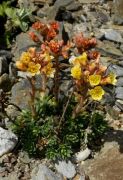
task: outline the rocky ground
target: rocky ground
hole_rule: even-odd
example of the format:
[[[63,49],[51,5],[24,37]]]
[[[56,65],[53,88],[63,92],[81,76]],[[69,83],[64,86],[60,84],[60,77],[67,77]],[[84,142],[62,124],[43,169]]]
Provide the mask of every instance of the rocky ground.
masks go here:
[[[49,0],[35,0],[31,1],[25,0],[19,0],[18,4],[22,2],[24,7],[35,7],[35,18],[42,20],[51,20],[56,19],[62,24],[65,32],[65,36],[69,36],[69,39],[75,33],[82,32],[88,36],[93,36],[97,38],[98,43],[96,47],[101,53],[101,62],[109,67],[107,68],[117,73],[117,83],[115,88],[109,91],[109,93],[106,98],[106,101],[110,103],[111,107],[107,107],[107,120],[112,128],[105,136],[103,140],[104,141],[104,145],[100,151],[93,155],[88,149],[81,153],[81,157],[77,162],[71,163],[71,161],[65,162],[59,162],[54,164],[47,160],[38,160],[28,157],[26,152],[19,151],[18,153],[16,145],[18,140],[16,136],[8,130],[3,129],[9,129],[11,123],[9,119],[13,120],[19,113],[19,109],[27,108],[29,95],[29,86],[28,81],[21,79],[16,83],[16,76],[24,77],[23,73],[17,71],[14,64],[20,55],[22,51],[24,51],[31,46],[35,46],[35,43],[30,39],[26,33],[22,33],[18,35],[13,43],[12,51],[1,49],[0,52],[0,94],[4,97],[6,91],[9,97],[8,102],[9,102],[5,110],[9,118],[5,118],[2,112],[2,107],[0,107],[0,157],[0,180],[47,180],[45,179],[54,180],[63,180],[67,179],[80,180],[86,180],[90,178],[90,180],[123,180],[123,174],[123,118],[122,114],[123,108],[123,33],[122,18],[118,16],[113,5],[113,1],[103,0]],[[69,83],[67,80],[62,88],[65,92],[67,90],[63,87],[68,87]],[[37,87],[41,85],[37,83]]]

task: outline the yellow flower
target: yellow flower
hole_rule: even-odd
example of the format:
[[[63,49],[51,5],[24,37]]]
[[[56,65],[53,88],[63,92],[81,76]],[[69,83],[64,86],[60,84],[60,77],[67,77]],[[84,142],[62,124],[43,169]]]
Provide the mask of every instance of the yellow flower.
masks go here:
[[[99,84],[101,80],[101,76],[99,75],[90,75],[89,78],[90,85],[93,86],[99,85]]]
[[[31,72],[32,77],[33,76],[40,73],[40,69],[41,65],[39,64],[35,64],[34,62],[30,62],[28,65],[28,69],[27,70],[30,74]]]
[[[110,82],[109,83],[113,85],[116,85],[117,80],[116,79],[116,74],[115,74],[111,72],[108,77],[110,78]]]
[[[102,97],[105,93],[105,92],[102,88],[101,86],[96,86],[95,88],[90,90],[89,93],[91,96],[93,100],[95,100],[99,101],[103,98]]]
[[[54,57],[50,55],[48,54],[50,53],[45,52],[47,53],[45,53],[41,55],[44,59],[44,61],[49,62],[51,62]]]
[[[71,64],[75,65],[80,64],[84,66],[86,65],[87,61],[87,54],[84,52],[83,54],[77,57],[73,56],[69,59],[70,64]]]
[[[74,78],[79,80],[80,79],[81,79],[82,74],[81,67],[79,65],[75,65],[72,69],[71,67],[71,76]]]
[[[24,71],[28,70],[27,69],[27,66],[24,65],[26,64],[24,64],[20,61],[16,61],[16,67],[21,70]]]
[[[55,73],[55,68],[53,68],[53,64],[51,63],[49,63],[42,69],[42,73],[43,72],[48,76],[46,77],[50,77],[53,78]]]
[[[20,58],[20,60],[23,64],[28,65],[28,64],[31,60],[30,53],[28,52],[23,52]]]
[[[87,54],[84,52],[83,54],[79,56],[75,59],[75,64],[78,60],[78,64],[79,62],[80,64],[85,66],[87,62]]]

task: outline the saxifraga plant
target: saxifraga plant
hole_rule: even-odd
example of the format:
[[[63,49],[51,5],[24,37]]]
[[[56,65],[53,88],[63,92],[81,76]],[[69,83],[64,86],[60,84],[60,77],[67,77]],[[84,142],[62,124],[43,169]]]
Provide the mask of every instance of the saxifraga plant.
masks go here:
[[[100,63],[100,53],[94,50],[96,43],[95,38],[85,38],[82,33],[74,37],[72,42],[68,42],[65,44],[63,40],[58,40],[59,30],[59,24],[56,22],[52,22],[48,24],[37,22],[32,25],[33,31],[29,35],[38,44],[40,48],[37,52],[36,48],[30,48],[25,52],[23,52],[20,58],[16,63],[18,69],[26,73],[28,79],[31,85],[30,100],[30,110],[22,111],[22,114],[16,119],[13,130],[19,135],[22,148],[27,151],[30,155],[45,156],[51,159],[62,158],[67,158],[71,156],[75,150],[82,148],[88,147],[92,148],[97,141],[96,139],[100,140],[106,129],[107,125],[104,119],[104,115],[102,115],[96,111],[89,109],[89,104],[92,102],[99,102],[103,98],[105,93],[104,88],[107,84],[115,85],[116,81],[116,75],[111,72],[110,73],[106,73],[107,68]],[[64,81],[65,74],[64,71],[61,77],[62,70],[68,68],[69,68],[69,79],[72,85],[71,89],[69,89],[67,94],[64,93],[62,99],[61,96],[60,83]],[[40,74],[42,78],[41,87],[38,91],[35,87],[35,75]],[[53,84],[48,91],[48,82],[52,79]],[[62,63],[60,60],[62,57]],[[36,97],[38,92],[38,98]]]
[[[35,104],[36,116],[34,117],[31,111],[27,109],[27,111],[23,110],[20,116],[17,118],[13,127],[14,132],[18,134],[23,150],[27,151],[31,156],[46,157],[49,159],[55,160],[57,158],[61,158],[63,159],[70,158],[74,152],[81,148],[90,147],[94,146],[97,138],[100,139],[104,133],[107,128],[107,124],[103,116],[98,113],[92,113],[84,112],[80,114],[74,119],[72,117],[72,111],[75,103],[71,102],[68,106],[63,120],[59,129],[59,124],[57,110],[57,106],[53,98],[43,97],[43,98],[35,100]],[[60,117],[63,114],[59,114]]]

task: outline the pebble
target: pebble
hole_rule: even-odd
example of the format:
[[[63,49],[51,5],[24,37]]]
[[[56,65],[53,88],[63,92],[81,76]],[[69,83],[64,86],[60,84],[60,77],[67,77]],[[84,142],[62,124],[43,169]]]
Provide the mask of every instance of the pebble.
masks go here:
[[[56,168],[59,173],[60,173],[67,178],[73,178],[75,176],[76,172],[74,164],[73,165],[71,161],[66,161],[68,162],[64,161],[58,161],[57,165],[56,163],[55,166]]]
[[[87,148],[83,151],[78,152],[75,156],[75,160],[78,162],[84,161],[85,160],[90,156],[91,152],[92,151],[88,148]]]

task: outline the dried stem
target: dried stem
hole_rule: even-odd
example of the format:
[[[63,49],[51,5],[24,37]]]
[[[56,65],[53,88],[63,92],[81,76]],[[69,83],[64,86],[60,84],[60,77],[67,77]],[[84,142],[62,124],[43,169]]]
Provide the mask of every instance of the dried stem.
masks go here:
[[[56,70],[54,78],[54,93],[56,101],[57,103],[59,100],[58,96],[59,92],[59,65],[58,56],[56,56],[55,61],[55,70]]]
[[[35,78],[33,75],[31,78],[29,77],[26,78],[29,80],[31,86],[31,90],[30,94],[31,100],[30,104],[32,112],[33,117],[35,117],[36,114],[34,105],[35,95],[36,92],[35,87]]]
[[[71,98],[73,94],[73,91],[72,91],[68,98],[68,100],[66,104],[61,117],[59,122],[58,129],[59,130],[62,122],[64,118],[67,108],[69,104]]]
[[[44,97],[46,90],[46,88],[47,78],[45,74],[42,74],[42,89],[41,89],[43,94],[42,94]]]

